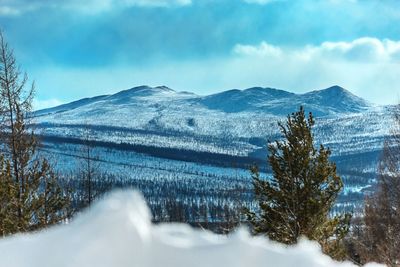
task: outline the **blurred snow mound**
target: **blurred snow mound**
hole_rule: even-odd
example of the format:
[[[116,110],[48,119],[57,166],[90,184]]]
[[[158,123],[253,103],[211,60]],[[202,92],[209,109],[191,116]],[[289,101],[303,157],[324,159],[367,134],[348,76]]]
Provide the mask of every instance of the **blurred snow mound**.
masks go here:
[[[228,237],[216,235],[206,231],[193,229],[186,225],[170,224],[152,225],[150,212],[140,194],[130,191],[118,191],[112,193],[79,216],[70,224],[56,227],[39,233],[19,235],[0,240],[0,266],[9,267],[129,267],[201,267],[225,266],[234,267],[270,266],[274,267],[285,266],[307,267],[320,266],[355,266],[350,263],[337,263],[321,253],[318,244],[305,240],[301,241],[297,246],[287,247],[270,241],[262,237],[253,238],[243,229]]]

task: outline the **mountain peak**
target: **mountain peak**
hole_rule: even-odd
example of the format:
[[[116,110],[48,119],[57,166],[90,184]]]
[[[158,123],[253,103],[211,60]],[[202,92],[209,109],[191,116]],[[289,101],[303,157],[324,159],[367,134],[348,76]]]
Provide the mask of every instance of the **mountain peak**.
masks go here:
[[[127,92],[131,92],[136,91],[134,92],[143,91],[174,91],[174,90],[168,87],[163,85],[159,86],[153,87],[146,85],[142,85],[140,86],[136,86],[126,90],[121,91],[118,93]]]
[[[174,92],[176,91],[166,86],[162,85],[163,86],[159,86],[152,88],[155,89],[159,90],[161,91]]]
[[[353,95],[351,92],[344,88],[340,86],[336,85],[323,89],[315,90],[305,94],[322,94],[326,96],[331,95],[338,95],[340,94]]]
[[[325,89],[320,90],[318,91],[332,94],[341,94],[354,95],[351,92],[344,88],[340,86],[336,85],[329,87]]]
[[[298,94],[268,87],[254,87],[242,90],[234,89],[206,96],[199,96],[195,94],[186,92],[177,92],[166,86],[162,86],[151,87],[146,85],[142,85],[125,90],[114,94],[76,101],[62,106],[39,112],[37,114],[45,114],[57,112],[63,112],[81,107],[98,106],[100,109],[106,105],[117,107],[122,104],[126,108],[128,104],[134,109],[141,105],[167,103],[174,101],[181,106],[186,104],[191,105],[198,105],[199,108],[205,108],[211,110],[217,110],[229,113],[246,112],[256,112],[269,113],[275,115],[284,115],[289,114],[302,105],[317,116],[335,115],[341,113],[351,113],[360,112],[365,110],[372,106],[370,103],[337,85],[303,94]],[[101,101],[101,104],[95,104]]]
[[[249,88],[242,91],[245,93],[254,93],[262,95],[265,97],[272,99],[277,98],[282,98],[289,97],[294,95],[295,94],[281,89],[272,88],[268,87],[251,87],[253,88]]]
[[[341,91],[347,91],[346,89],[338,85],[334,85],[325,89],[326,90]]]
[[[118,98],[118,99],[134,97],[142,97],[149,96],[162,93],[171,93],[176,91],[165,86],[163,86],[151,87],[147,85],[143,85],[124,90],[110,96],[110,99],[113,99]]]
[[[267,103],[271,101],[275,101],[279,100],[286,99],[295,95],[295,94],[282,90],[271,88],[255,87],[242,90],[234,89],[211,95],[204,97],[201,102],[202,104],[211,109],[215,109],[224,111],[228,113],[255,110],[260,110]]]
[[[302,95],[307,96],[319,98],[325,98],[333,100],[335,100],[331,98],[339,99],[337,98],[346,99],[351,99],[360,103],[362,102],[366,104],[367,104],[367,101],[357,96],[348,90],[340,86],[336,85],[332,86],[324,89],[311,91],[311,92]]]
[[[345,112],[358,112],[366,109],[372,105],[369,102],[355,95],[349,91],[344,88],[337,85],[335,85],[328,88],[320,90],[316,90],[302,95],[307,102],[321,107],[325,107],[334,110]]]

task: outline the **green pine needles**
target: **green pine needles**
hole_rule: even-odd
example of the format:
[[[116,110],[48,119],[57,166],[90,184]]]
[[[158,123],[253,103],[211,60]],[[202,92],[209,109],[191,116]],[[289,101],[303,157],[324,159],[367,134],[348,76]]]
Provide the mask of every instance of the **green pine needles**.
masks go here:
[[[343,185],[341,178],[336,174],[336,165],[328,159],[331,152],[322,145],[318,149],[314,147],[312,129],[314,125],[314,119],[311,112],[307,118],[303,106],[299,111],[288,116],[286,124],[278,124],[284,139],[269,144],[269,155],[268,159],[273,175],[272,179],[262,179],[257,167],[252,167],[252,174],[255,193],[255,197],[259,205],[259,212],[246,211],[247,216],[255,234],[266,234],[270,239],[287,244],[295,244],[303,235],[309,239],[318,241],[321,245],[324,252],[336,259],[344,259],[345,253],[342,242],[349,229],[350,215],[346,214],[331,218],[330,211]]]

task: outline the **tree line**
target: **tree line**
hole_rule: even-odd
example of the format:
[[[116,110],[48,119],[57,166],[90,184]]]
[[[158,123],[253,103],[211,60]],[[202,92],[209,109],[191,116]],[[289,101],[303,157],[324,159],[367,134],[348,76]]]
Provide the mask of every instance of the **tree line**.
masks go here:
[[[363,216],[354,216],[350,213],[331,212],[343,186],[343,181],[336,171],[336,164],[330,160],[331,151],[322,145],[315,147],[312,131],[315,121],[311,113],[307,115],[301,106],[300,110],[288,115],[286,122],[277,124],[283,137],[268,144],[268,164],[272,171],[272,178],[261,177],[258,166],[252,167],[253,191],[248,194],[255,205],[248,203],[239,208],[240,204],[234,208],[227,203],[205,199],[200,204],[193,199],[188,198],[186,203],[182,203],[173,198],[166,198],[157,205],[151,206],[157,221],[167,221],[190,222],[204,228],[216,229],[222,233],[227,233],[238,224],[247,224],[255,235],[264,235],[273,240],[289,245],[295,244],[303,236],[318,242],[325,253],[338,260],[350,260],[358,264],[375,261],[392,266],[399,266],[400,262],[400,164],[400,110],[395,111],[392,136],[385,144],[379,167],[378,183],[374,192],[366,198]],[[93,143],[90,139],[90,129],[86,129],[83,139],[82,162],[78,172],[80,177],[64,182],[53,169],[48,160],[37,153],[39,142],[33,129],[29,127],[32,114],[32,102],[34,94],[34,84],[29,84],[27,75],[21,72],[13,52],[0,31],[0,136],[1,140],[0,167],[0,234],[4,236],[20,232],[35,231],[51,225],[64,222],[73,216],[74,212],[92,204],[93,200],[111,188],[118,186],[113,181],[108,183],[97,173],[96,157],[93,153]],[[184,208],[191,202],[191,209]],[[221,219],[210,221],[210,217]]]

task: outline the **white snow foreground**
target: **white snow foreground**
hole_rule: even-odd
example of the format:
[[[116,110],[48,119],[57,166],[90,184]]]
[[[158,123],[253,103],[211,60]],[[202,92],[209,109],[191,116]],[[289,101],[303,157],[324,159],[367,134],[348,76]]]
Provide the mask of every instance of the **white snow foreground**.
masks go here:
[[[286,266],[306,267],[321,266],[354,266],[350,263],[337,263],[321,253],[318,244],[304,240],[296,246],[288,247],[272,242],[264,238],[252,238],[246,230],[241,230],[229,237],[219,236],[206,231],[193,229],[188,226],[179,224],[170,224],[152,225],[150,212],[140,194],[130,191],[119,191],[111,194],[75,219],[72,223],[56,227],[39,233],[19,235],[0,240],[0,266],[7,267],[138,267],[202,267],[225,266],[234,267],[271,266],[275,267]]]

